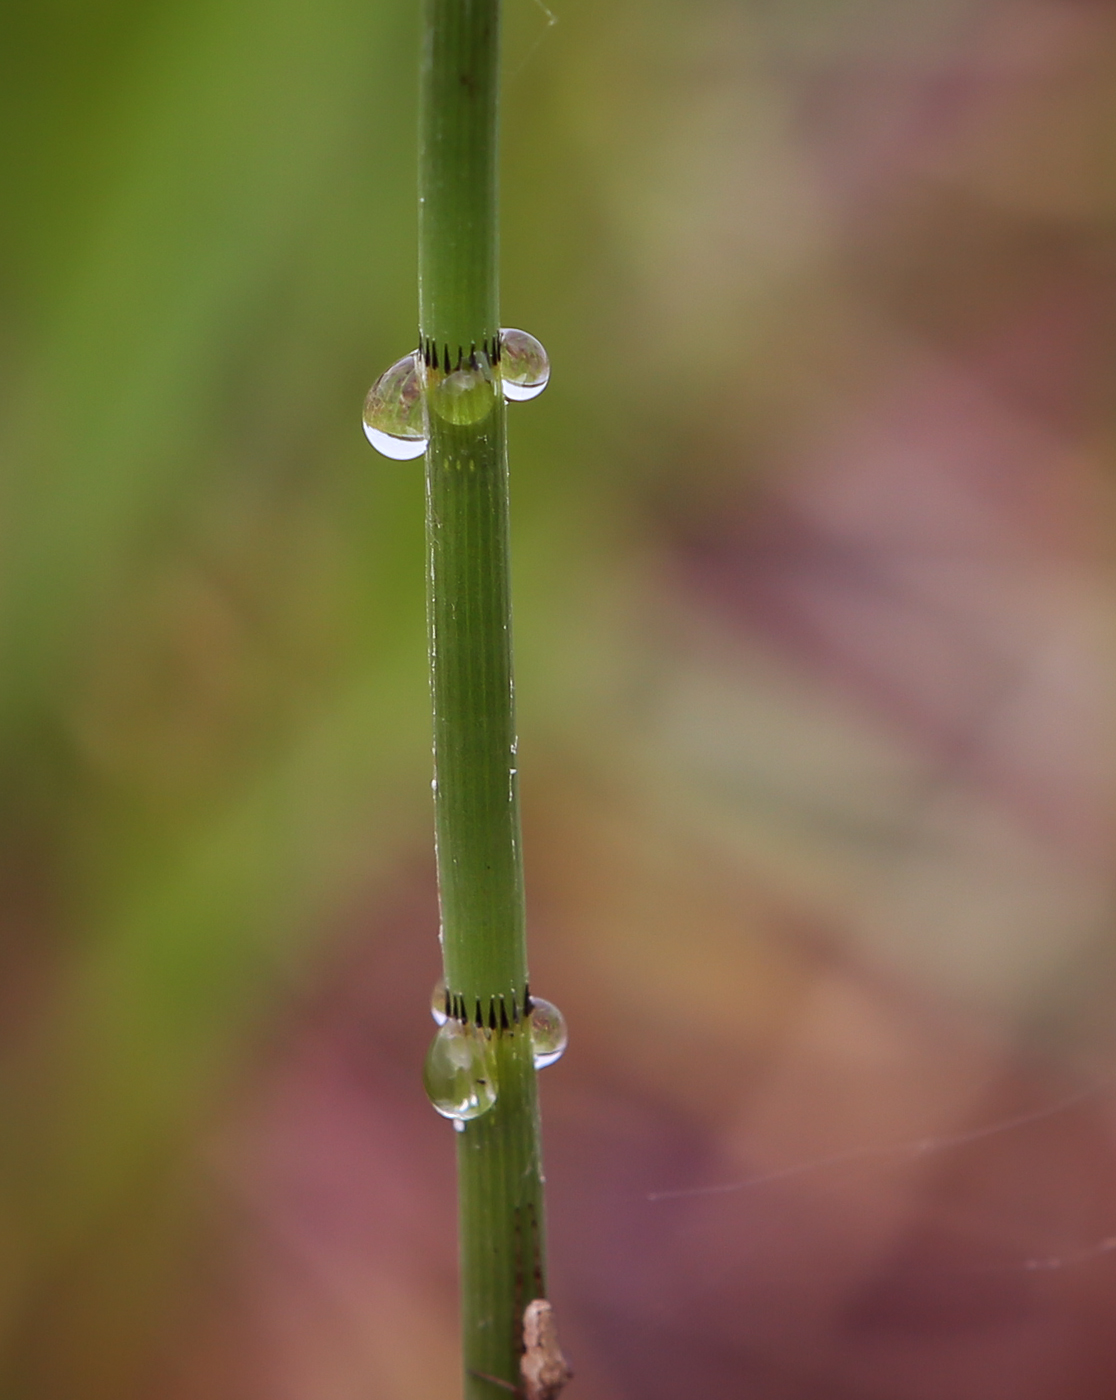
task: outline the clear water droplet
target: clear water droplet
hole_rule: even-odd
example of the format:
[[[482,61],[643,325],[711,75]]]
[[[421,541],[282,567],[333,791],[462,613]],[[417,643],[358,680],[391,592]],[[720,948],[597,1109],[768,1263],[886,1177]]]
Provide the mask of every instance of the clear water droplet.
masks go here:
[[[425,1089],[432,1104],[438,1113],[447,1118],[464,1121],[478,1117],[492,1108],[498,1096],[489,1046],[483,1032],[451,1018],[438,1029],[427,1054],[423,1074]]]
[[[472,350],[459,361],[456,369],[447,374],[433,366],[429,372],[429,399],[432,409],[444,420],[457,425],[468,425],[480,422],[491,412],[496,400],[496,392],[492,368],[484,352]]]
[[[459,1119],[453,1121],[454,1130],[458,1133],[464,1133],[466,1129],[466,1123]]]
[[[446,1003],[447,990],[444,978],[440,978],[435,984],[431,994],[430,1008],[432,1017],[438,1026],[444,1025],[448,1018]]]
[[[529,1025],[535,1069],[546,1068],[560,1059],[568,1044],[568,1032],[564,1016],[554,1003],[532,996]]]
[[[414,352],[397,361],[375,381],[366,398],[363,411],[363,428],[368,441],[382,454],[396,460],[408,460],[422,455],[426,449],[428,434],[423,396],[423,370],[421,354]]]
[[[535,398],[546,388],[550,375],[550,364],[546,350],[537,339],[524,331],[512,328],[503,328],[500,333],[500,370],[504,397],[510,401],[525,401]]]

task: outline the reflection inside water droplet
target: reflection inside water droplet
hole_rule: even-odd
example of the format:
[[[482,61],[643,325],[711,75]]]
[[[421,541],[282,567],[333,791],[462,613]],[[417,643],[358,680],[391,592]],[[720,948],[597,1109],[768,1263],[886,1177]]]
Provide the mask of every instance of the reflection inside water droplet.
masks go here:
[[[497,1093],[492,1054],[483,1032],[450,1018],[438,1030],[427,1053],[423,1075],[426,1091],[433,1106],[442,1116],[461,1121],[473,1119],[488,1111],[496,1103]]]
[[[447,991],[445,979],[441,977],[434,985],[431,995],[430,1008],[432,1017],[438,1026],[444,1025],[448,1019],[447,1002]]]
[[[428,434],[423,396],[422,361],[418,352],[413,352],[397,361],[377,379],[366,397],[363,413],[364,432],[369,441],[381,454],[396,460],[408,460],[422,455],[426,449]]]
[[[500,371],[504,397],[510,401],[526,401],[538,396],[547,385],[550,374],[550,365],[546,350],[537,339],[524,331],[512,328],[503,328],[500,333]]]
[[[564,1016],[554,1004],[540,998],[532,997],[529,1024],[535,1069],[548,1067],[560,1059],[568,1044],[568,1032]]]
[[[432,409],[445,421],[458,425],[467,425],[481,422],[491,411],[496,401],[496,391],[491,364],[486,354],[471,347],[469,352],[461,355],[454,370],[446,374],[434,364],[428,372],[429,398]]]

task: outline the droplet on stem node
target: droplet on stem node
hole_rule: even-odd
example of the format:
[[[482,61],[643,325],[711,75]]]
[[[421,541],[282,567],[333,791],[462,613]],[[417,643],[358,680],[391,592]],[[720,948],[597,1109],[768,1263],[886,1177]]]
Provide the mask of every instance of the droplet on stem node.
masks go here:
[[[396,362],[378,378],[366,396],[363,412],[363,428],[368,441],[382,454],[396,460],[408,460],[422,455],[426,451],[428,432],[423,394],[423,370],[419,352],[412,352]]]
[[[427,388],[430,407],[443,420],[456,425],[468,425],[480,422],[490,414],[496,401],[496,391],[491,363],[486,353],[473,347],[468,350],[459,349],[454,369],[447,371],[432,366],[427,372]]]
[[[380,453],[395,460],[415,459],[426,451],[429,438],[428,407],[447,423],[469,425],[481,422],[490,414],[496,398],[496,378],[507,401],[526,401],[537,397],[548,384],[550,369],[548,355],[539,341],[528,333],[514,328],[503,328],[490,345],[459,347],[454,358],[447,345],[442,347],[441,362],[433,340],[394,363],[376,380],[365,399],[362,422],[367,439]]]
[[[552,1002],[532,996],[529,1025],[535,1068],[540,1069],[552,1065],[563,1055],[568,1042],[568,1032],[564,1016]]]
[[[546,350],[538,340],[525,331],[513,328],[502,328],[500,334],[500,348],[499,367],[504,397],[510,401],[526,401],[537,397],[546,387],[550,374],[550,365]]]
[[[423,1075],[425,1088],[432,1105],[439,1114],[452,1120],[465,1121],[478,1117],[492,1108],[497,1098],[493,1056],[484,1034],[470,1025],[450,1018],[438,1029],[426,1056]]]

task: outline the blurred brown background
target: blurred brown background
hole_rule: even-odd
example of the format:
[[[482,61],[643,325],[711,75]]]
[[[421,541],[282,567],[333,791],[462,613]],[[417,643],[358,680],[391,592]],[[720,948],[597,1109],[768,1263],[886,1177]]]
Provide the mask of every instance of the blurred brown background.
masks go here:
[[[503,316],[543,338],[554,364],[547,395],[512,414],[517,637],[533,984],[567,1012],[572,1045],[543,1081],[555,1301],[580,1400],[1101,1400],[1116,1393],[1116,1039],[1113,1032],[1112,480],[1116,213],[1116,6],[1086,0],[507,0]],[[8,0],[3,10],[0,271],[0,1123],[0,1392],[22,1400],[439,1400],[457,1393],[451,1136],[418,1083],[437,959],[424,646],[421,469],[375,456],[359,431],[364,390],[414,339],[416,5],[402,0]]]

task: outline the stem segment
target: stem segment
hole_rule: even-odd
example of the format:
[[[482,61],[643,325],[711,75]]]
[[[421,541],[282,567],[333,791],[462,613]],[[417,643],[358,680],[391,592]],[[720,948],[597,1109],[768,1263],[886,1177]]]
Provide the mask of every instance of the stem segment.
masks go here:
[[[512,671],[505,404],[490,365],[498,359],[497,158],[499,0],[426,0],[420,119],[420,322],[430,434],[426,460],[428,596],[434,727],[436,841],[445,974],[451,1014],[482,1027],[491,1040],[498,1093],[496,1105],[457,1135],[465,1393],[469,1400],[490,1400],[501,1392],[485,1375],[519,1387],[522,1316],[528,1301],[545,1295],[545,1253],[536,1080],[527,1025],[528,993]],[[449,392],[462,371],[473,373],[472,387],[457,398]]]

